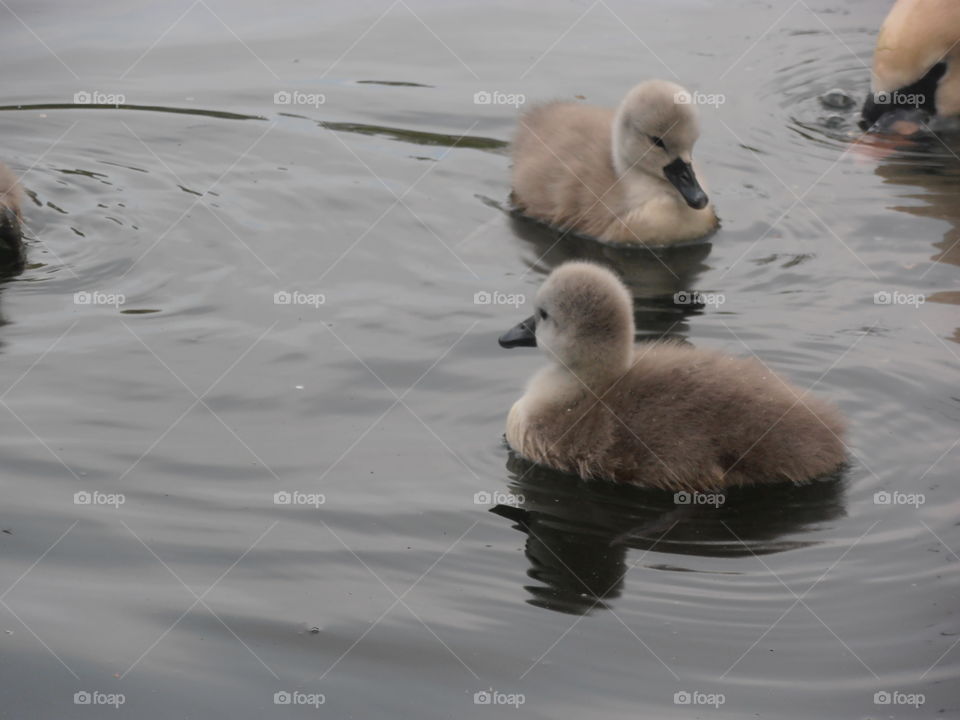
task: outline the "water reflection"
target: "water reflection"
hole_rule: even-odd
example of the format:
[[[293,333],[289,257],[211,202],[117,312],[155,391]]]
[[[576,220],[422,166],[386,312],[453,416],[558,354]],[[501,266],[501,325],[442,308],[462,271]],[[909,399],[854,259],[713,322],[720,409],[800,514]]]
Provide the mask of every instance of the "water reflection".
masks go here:
[[[903,201],[885,208],[918,217],[945,221],[950,226],[940,239],[932,243],[935,252],[927,258],[932,262],[960,266],[960,203],[956,192],[960,176],[960,120],[953,118],[925,121],[921,114],[905,112],[891,112],[878,121],[866,135],[852,132],[854,114],[847,112],[834,123],[830,123],[821,118],[817,124],[806,124],[794,118],[790,129],[810,140],[818,141],[821,137],[837,143],[853,142],[856,154],[875,163],[874,173],[887,185],[895,186],[892,195]],[[960,292],[951,289],[925,294],[927,302],[960,305]],[[947,339],[960,343],[960,326]]]
[[[895,210],[915,216],[946,221],[950,226],[941,238],[933,243],[936,252],[928,258],[933,262],[960,266],[960,204],[957,193],[957,186],[960,179],[960,134],[927,135],[922,138],[899,142],[910,142],[914,152],[906,153],[900,151],[881,159],[874,172],[887,184],[902,186],[911,190],[900,194],[903,198],[911,200],[912,204],[906,203],[890,206]],[[960,305],[960,292],[951,289],[927,294],[926,301],[943,304]],[[960,326],[945,338],[960,343]]]
[[[690,301],[689,290],[710,291],[697,285],[700,275],[710,267],[705,262],[713,247],[709,240],[655,249],[611,246],[570,232],[563,233],[516,212],[510,212],[512,232],[529,246],[532,252],[525,260],[532,272],[545,276],[555,267],[570,260],[587,260],[609,267],[622,277],[634,297],[635,320],[638,331],[658,335],[679,330],[682,322],[687,316],[704,312],[704,304]],[[679,303],[675,297],[679,294],[684,295]]]
[[[357,133],[364,135],[389,138],[394,140],[428,146],[453,147],[467,148],[506,154],[509,144],[502,140],[480,136],[466,135],[455,135],[360,123],[334,122],[320,121],[318,125],[332,131]],[[305,117],[286,113],[290,117]]]
[[[25,267],[26,257],[22,240],[12,234],[4,234],[4,229],[0,227],[0,283],[21,274]]]
[[[510,490],[518,499],[517,505],[496,505],[491,511],[513,522],[514,527],[527,535],[525,555],[530,564],[527,575],[539,584],[525,586],[530,604],[563,613],[586,614],[598,608],[604,608],[621,595],[628,568],[639,563],[666,571],[689,571],[678,557],[673,563],[656,562],[656,555],[642,553],[629,565],[626,558],[631,549],[679,556],[732,557],[777,553],[814,544],[797,536],[824,522],[845,516],[842,473],[805,486],[779,485],[729,491],[721,505],[676,504],[672,493],[602,482],[588,482],[532,464],[511,452],[506,466],[510,477]]]
[[[950,223],[951,227],[934,246],[937,250],[930,260],[960,266],[960,202],[958,202],[957,185],[960,180],[960,138],[927,136],[922,142],[912,141],[914,152],[893,154],[879,161],[874,172],[886,183],[910,188],[911,192],[902,193],[901,197],[909,199],[914,203],[894,205],[892,209],[919,217],[939,219]]]
[[[165,106],[138,105],[121,103],[116,104],[41,103],[41,104],[7,105],[0,106],[0,111],[11,111],[20,112],[24,111],[65,110],[127,110],[192,115],[221,119],[236,120],[267,120],[265,116],[241,114],[219,110]]]

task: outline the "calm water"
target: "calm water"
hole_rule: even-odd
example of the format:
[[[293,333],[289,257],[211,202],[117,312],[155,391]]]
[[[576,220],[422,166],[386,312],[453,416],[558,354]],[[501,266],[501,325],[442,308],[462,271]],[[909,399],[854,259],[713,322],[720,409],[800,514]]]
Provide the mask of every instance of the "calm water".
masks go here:
[[[863,100],[874,36],[887,4],[858,0],[806,3],[622,1],[541,4],[356,1],[306,4],[102,2],[94,6],[15,0],[2,8],[3,156],[28,188],[29,269],[2,285],[2,506],[0,518],[0,718],[493,717],[958,717],[960,546],[957,497],[960,228],[960,143],[948,139],[892,149],[859,137],[851,112],[825,109],[817,97],[836,86]],[[731,494],[722,507],[674,505],[672,495],[574,482],[510,458],[501,438],[506,411],[542,358],[534,351],[501,351],[495,337],[529,312],[529,305],[474,304],[475,292],[532,295],[550,268],[570,257],[592,257],[621,269],[635,291],[639,336],[678,335],[699,346],[755,355],[801,385],[835,399],[851,419],[851,465],[843,475],[810,487]],[[530,101],[575,95],[614,105],[630,85],[651,75],[671,78],[726,102],[702,107],[703,137],[695,152],[724,225],[710,243],[660,254],[617,251],[551,233],[505,213],[514,105],[473,103],[475,92],[520,93]],[[685,289],[724,295],[722,305],[677,306],[672,295]],[[124,95],[122,108],[73,106],[78,92]],[[123,694],[122,707],[74,705],[76,692]],[[676,704],[677,692],[723,695],[720,706]],[[876,692],[918,694],[923,705],[875,704]],[[123,495],[123,505],[74,503],[82,492]],[[474,693],[491,690],[520,707],[475,705]],[[275,692],[296,692],[322,705],[275,705]],[[276,504],[273,494],[296,491],[316,504]],[[896,293],[896,303],[876,304],[875,293]],[[274,303],[286,291],[300,304]]]

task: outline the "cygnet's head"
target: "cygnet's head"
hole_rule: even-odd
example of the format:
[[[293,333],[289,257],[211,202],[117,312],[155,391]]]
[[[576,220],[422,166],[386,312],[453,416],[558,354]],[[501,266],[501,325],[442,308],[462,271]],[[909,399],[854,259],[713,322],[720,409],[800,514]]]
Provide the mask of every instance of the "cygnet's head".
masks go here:
[[[699,136],[699,121],[692,95],[680,85],[662,80],[650,80],[637,85],[629,91],[616,113],[613,128],[613,151],[614,167],[620,178],[631,172],[643,172],[668,181],[678,190],[688,205],[695,209],[703,209],[708,203],[708,197],[697,180],[692,165],[692,150]]]
[[[595,377],[599,375],[619,375],[629,366],[633,355],[634,331],[632,296],[622,282],[610,270],[595,264],[577,261],[565,263],[554,270],[537,292],[535,314],[499,337],[501,347],[538,346],[557,362],[580,377]]]

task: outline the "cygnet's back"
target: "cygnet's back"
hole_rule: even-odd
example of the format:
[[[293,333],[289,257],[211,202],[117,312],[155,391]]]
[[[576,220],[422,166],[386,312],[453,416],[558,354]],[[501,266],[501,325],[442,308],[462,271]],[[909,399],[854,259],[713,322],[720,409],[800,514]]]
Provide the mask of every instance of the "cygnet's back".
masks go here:
[[[634,367],[604,395],[605,387],[593,394],[585,390],[573,403],[543,401],[529,421],[538,428],[537,452],[548,464],[574,473],[668,489],[702,490],[765,482],[788,481],[799,483],[829,473],[844,462],[843,423],[837,410],[819,398],[801,393],[756,361],[661,340],[638,348]]]
[[[577,231],[600,239],[615,230],[616,216],[605,207],[620,207],[624,203],[623,192],[614,170],[611,155],[613,109],[566,102],[553,102],[535,108],[523,117],[514,140],[514,158],[513,177],[514,199],[524,212],[559,228],[575,227]]]

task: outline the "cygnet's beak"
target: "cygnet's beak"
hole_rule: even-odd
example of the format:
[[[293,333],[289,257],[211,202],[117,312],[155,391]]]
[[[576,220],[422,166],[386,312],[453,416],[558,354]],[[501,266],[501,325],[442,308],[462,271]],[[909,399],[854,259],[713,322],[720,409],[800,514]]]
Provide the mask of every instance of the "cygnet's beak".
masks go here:
[[[708,197],[700,185],[690,164],[679,157],[662,169],[667,179],[681,194],[688,205],[695,209],[703,209],[708,203]]]
[[[536,316],[534,315],[524,320],[499,337],[499,345],[504,348],[525,347],[537,347],[535,330],[536,326]]]

